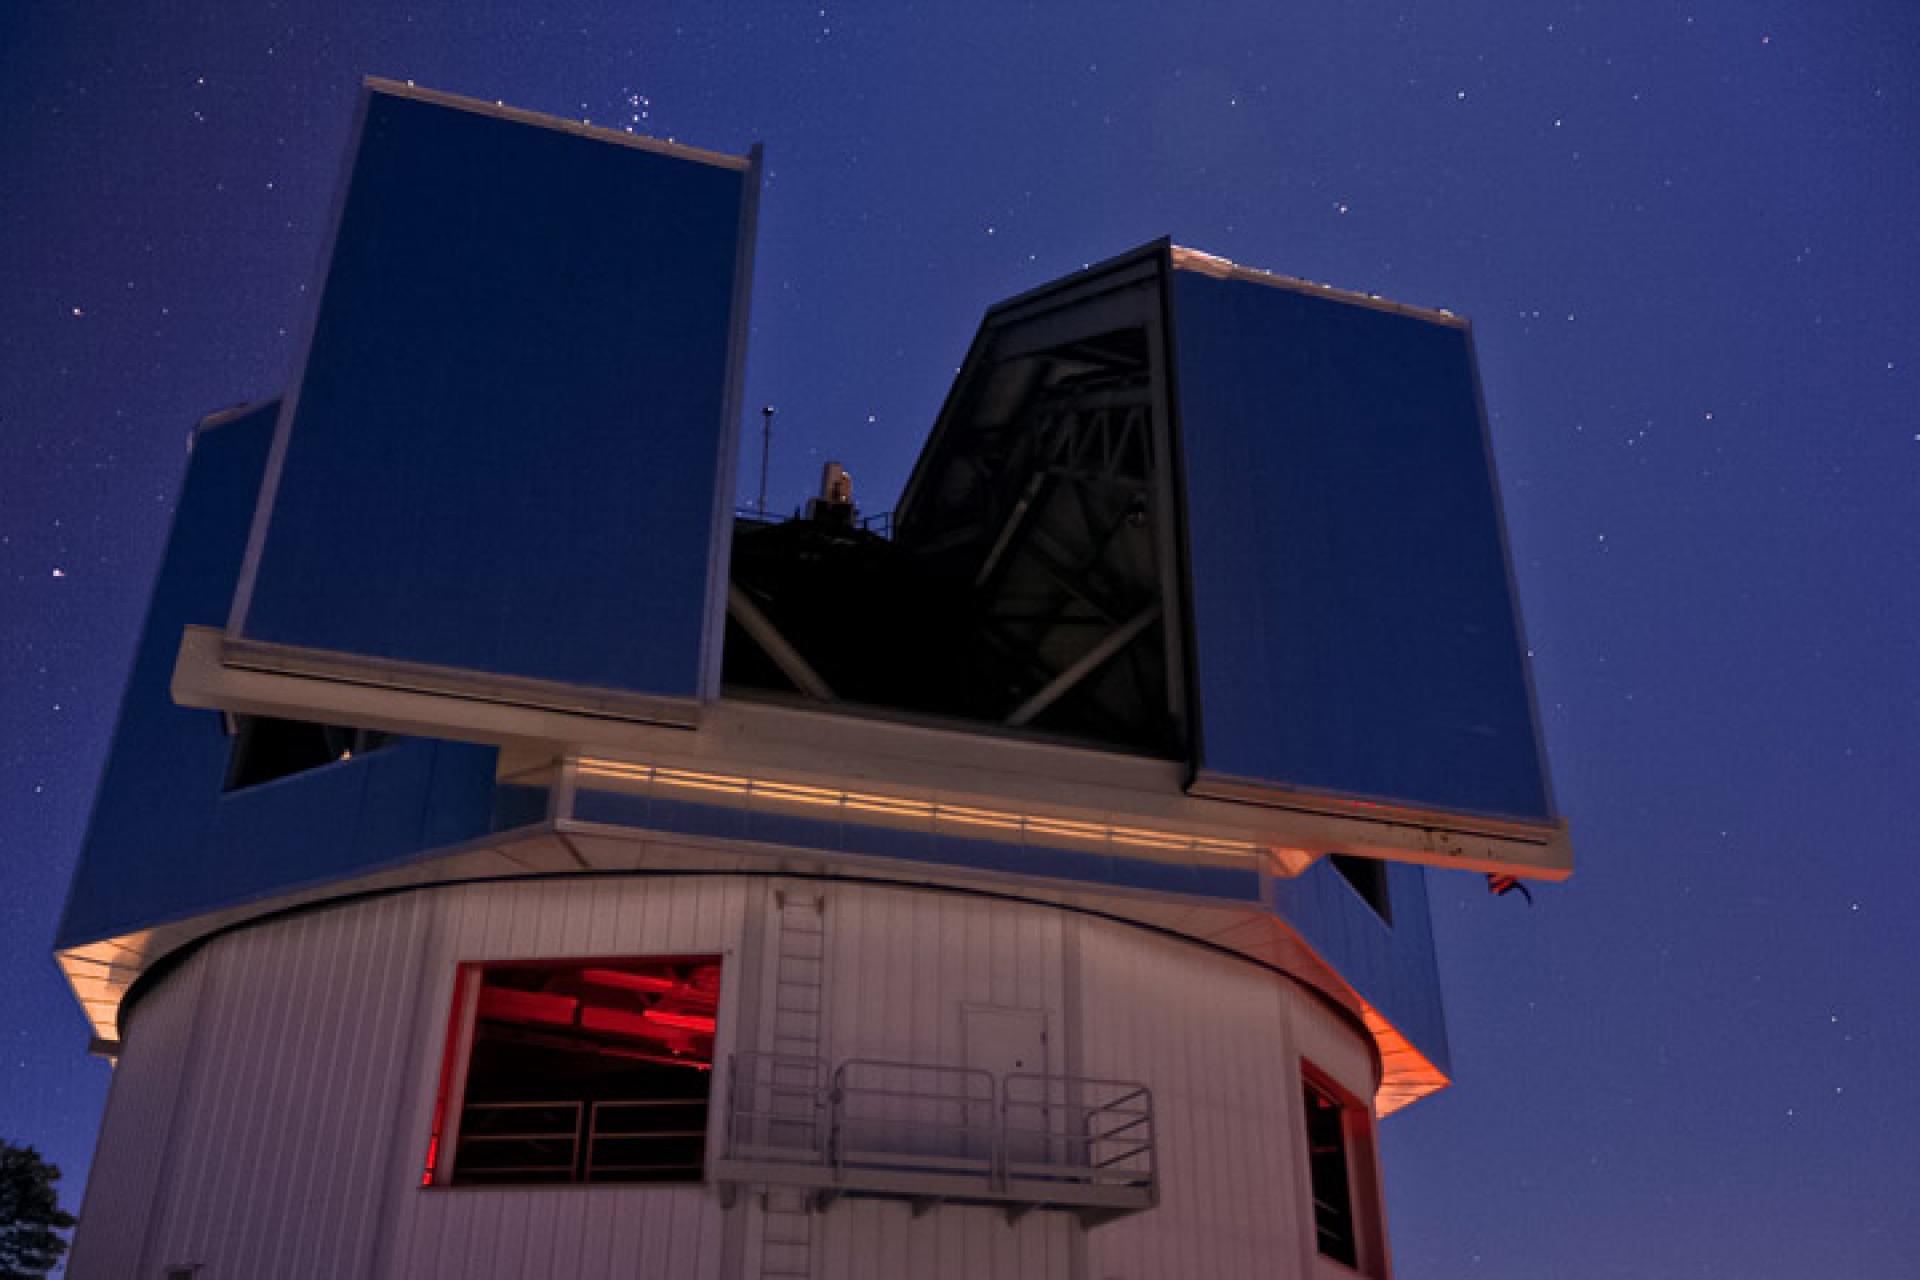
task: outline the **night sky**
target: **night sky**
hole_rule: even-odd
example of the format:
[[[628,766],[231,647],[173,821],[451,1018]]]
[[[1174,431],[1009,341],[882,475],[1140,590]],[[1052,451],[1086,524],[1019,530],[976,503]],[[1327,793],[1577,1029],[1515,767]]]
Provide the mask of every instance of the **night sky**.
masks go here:
[[[75,1208],[109,1079],[48,953],[197,418],[283,389],[306,312],[360,77],[368,73],[731,151],[767,144],[746,405],[778,405],[772,495],[797,504],[827,458],[846,460],[867,511],[889,508],[987,304],[1162,234],[1251,265],[1469,315],[1475,323],[1548,746],[1579,869],[1529,907],[1462,873],[1432,878],[1458,1084],[1383,1125],[1392,1241],[1399,1277],[1912,1277],[1920,1251],[1920,851],[1911,835],[1920,735],[1920,5],[1898,2],[1551,3],[963,4],[500,4],[28,4],[0,4],[0,1042],[0,1136],[33,1142],[62,1166]]]

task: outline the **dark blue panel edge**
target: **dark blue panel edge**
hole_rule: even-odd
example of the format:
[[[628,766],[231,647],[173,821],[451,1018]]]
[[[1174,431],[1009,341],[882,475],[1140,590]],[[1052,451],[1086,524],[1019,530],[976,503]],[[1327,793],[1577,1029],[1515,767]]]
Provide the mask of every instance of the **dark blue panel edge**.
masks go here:
[[[749,150],[742,192],[726,378],[723,399],[708,555],[708,589],[700,656],[699,697],[711,702],[720,696],[728,589],[731,581],[731,548],[747,353],[750,331],[750,309],[757,234],[758,209],[763,173],[763,147],[757,142]]]

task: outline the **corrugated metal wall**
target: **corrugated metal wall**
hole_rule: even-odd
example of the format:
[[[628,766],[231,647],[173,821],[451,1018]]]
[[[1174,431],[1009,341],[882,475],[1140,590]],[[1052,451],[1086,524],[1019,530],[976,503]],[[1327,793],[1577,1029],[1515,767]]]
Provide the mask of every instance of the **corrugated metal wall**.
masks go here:
[[[1154,1212],[1121,1219],[1089,1234],[1090,1275],[1106,1280],[1184,1275],[1218,1277],[1306,1275],[1315,1258],[1308,1207],[1298,1058],[1304,1056],[1358,1097],[1372,1096],[1373,1065],[1364,1041],[1302,989],[1272,974],[1160,936],[1089,924],[1081,932],[1082,1069],[1090,1075],[1122,1074],[1147,1081],[1153,1087],[1160,1146],[1161,1206]]]
[[[945,1205],[916,1217],[908,1202],[852,1200],[836,1203],[825,1215],[825,1244],[817,1273],[824,1280],[965,1280],[1079,1280],[1087,1274],[1079,1260],[1081,1230],[1076,1220],[1058,1212],[1034,1212],[1009,1225],[1001,1211],[989,1207]]]
[[[204,958],[213,969],[203,993],[196,1069],[186,1084],[161,1223],[144,1261],[149,1272],[177,1263],[205,1262],[209,1274],[306,1276],[366,1274],[383,1194],[395,1103],[407,1084],[405,1055],[395,1053],[418,1019],[418,973],[426,927],[424,904],[398,897],[351,909],[299,915],[269,929],[242,931],[212,944]]]
[[[966,1062],[963,1009],[968,1005],[1045,1011],[1050,1053],[1057,1055],[1067,1034],[1063,965],[1068,917],[1057,910],[983,897],[840,884],[827,889],[828,966],[823,1054],[835,1062],[857,1057],[961,1066]],[[996,1277],[1005,1280],[1060,1280],[1080,1274],[1069,1265],[1081,1231],[1078,1221],[1062,1213],[1032,1213],[1011,1224],[993,1209],[949,1207],[915,1216],[907,1203],[847,1200],[831,1207],[817,1263],[822,1280],[881,1280],[886,1277]]]
[[[176,970],[133,1011],[85,1193],[82,1220],[97,1227],[76,1233],[66,1272],[70,1277],[141,1275],[140,1257],[171,1147],[171,1136],[192,1059],[197,1007],[208,968],[204,956],[196,956]]]
[[[390,1240],[374,1276],[462,1278],[648,1276],[719,1277],[722,1211],[706,1188],[617,1187],[518,1189],[469,1188],[411,1192],[420,1175],[424,1136],[431,1128],[432,1091],[455,966],[462,960],[634,954],[732,953],[736,949],[749,881],[728,878],[634,879],[575,884],[493,884],[441,895],[440,926],[425,964],[431,1015],[423,1024],[429,1052],[421,1053],[401,1131],[405,1155],[397,1184],[410,1189],[395,1201]]]
[[[1162,1207],[1087,1231],[1072,1215],[945,1205],[917,1215],[906,1201],[840,1200],[814,1218],[808,1263],[812,1277],[993,1276],[1001,1280],[1311,1274],[1296,1054],[1304,1054],[1358,1096],[1372,1093],[1372,1064],[1363,1036],[1280,977],[1223,954],[1094,917],[982,896],[841,882],[695,876],[497,883],[408,893],[282,919],[216,938],[135,1007],[70,1274],[78,1278],[160,1275],[164,1265],[202,1263],[204,1277],[727,1277],[760,1275],[763,1208],[754,1194],[725,1210],[712,1187],[419,1188],[455,967],[463,960],[720,952],[725,958],[719,1051],[763,1045],[773,1028],[768,977],[776,888],[820,897],[825,938],[822,1055],[964,1064],[966,1007],[1038,1011],[1045,1018],[1049,1070],[1146,1081],[1155,1091],[1162,1151]]]
[[[1052,1031],[1063,1013],[1062,942],[1066,915],[1050,908],[958,894],[844,885],[827,889],[828,985],[824,1050],[831,1059],[874,1058],[957,1064],[963,1062],[962,1007],[967,1004],[1047,1010]]]

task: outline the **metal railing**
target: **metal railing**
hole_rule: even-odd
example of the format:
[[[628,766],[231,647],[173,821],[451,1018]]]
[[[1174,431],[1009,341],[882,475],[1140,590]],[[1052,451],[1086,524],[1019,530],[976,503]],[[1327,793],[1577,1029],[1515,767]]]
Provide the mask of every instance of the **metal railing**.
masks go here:
[[[1147,1087],[1129,1082],[1021,1073],[1006,1076],[1001,1091],[1002,1174],[1008,1179],[1061,1180],[1119,1186],[1151,1186],[1158,1182],[1152,1097]]]
[[[702,1173],[708,1104],[704,1097],[595,1101],[589,1105],[586,1147],[580,1175],[584,1181],[613,1180],[622,1175],[686,1173],[697,1179]],[[676,1152],[684,1153],[681,1159],[669,1158]]]
[[[772,509],[763,511],[756,506],[736,504],[733,510],[736,519],[758,524],[780,524],[800,517],[797,509],[791,516]],[[891,539],[894,527],[894,512],[887,511],[854,517],[852,526],[885,539]]]
[[[1075,1206],[1124,1212],[1157,1203],[1157,1154],[1152,1091],[1135,1082],[1023,1073],[997,1078],[985,1069],[856,1058],[831,1066],[821,1059],[746,1052],[730,1058],[726,1148],[714,1171],[721,1181],[783,1182],[818,1187],[824,1194],[852,1193]]]
[[[459,1137],[460,1166],[456,1170],[456,1178],[463,1174],[471,1178],[573,1178],[577,1163],[584,1106],[578,1101],[467,1104],[464,1108]]]
[[[994,1076],[983,1070],[856,1058],[841,1063],[832,1074],[832,1160],[835,1168],[891,1169],[992,1175],[996,1169],[997,1139]]]
[[[463,1108],[453,1181],[610,1181],[680,1172],[697,1179],[703,1170],[708,1101],[704,1098],[527,1101],[499,1103],[470,1103]]]
[[[729,1100],[726,1135],[728,1152],[738,1158],[809,1163],[824,1161],[828,1152],[830,1128],[827,1106],[828,1064],[817,1058],[761,1052],[742,1052],[728,1058]]]

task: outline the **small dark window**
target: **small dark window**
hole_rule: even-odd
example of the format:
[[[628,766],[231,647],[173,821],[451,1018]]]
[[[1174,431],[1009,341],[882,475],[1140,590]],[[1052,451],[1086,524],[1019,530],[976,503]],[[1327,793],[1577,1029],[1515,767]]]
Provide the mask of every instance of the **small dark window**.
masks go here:
[[[200,1267],[196,1264],[190,1265],[170,1265],[165,1268],[163,1274],[165,1280],[195,1280],[200,1273]]]
[[[1381,1218],[1378,1201],[1369,1110],[1319,1071],[1303,1061],[1302,1080],[1314,1228],[1318,1253],[1368,1275],[1374,1275],[1383,1251],[1380,1244]]]
[[[1388,867],[1382,860],[1372,858],[1333,854],[1329,858],[1334,867],[1383,921],[1391,924],[1392,918],[1388,886]]]
[[[718,957],[517,962],[462,966],[424,1182],[432,1185],[699,1181],[704,1174],[707,1121],[720,974]]]
[[[228,726],[234,740],[226,788],[232,792],[335,763],[383,747],[395,740],[392,735],[376,730],[251,715],[231,715]]]

